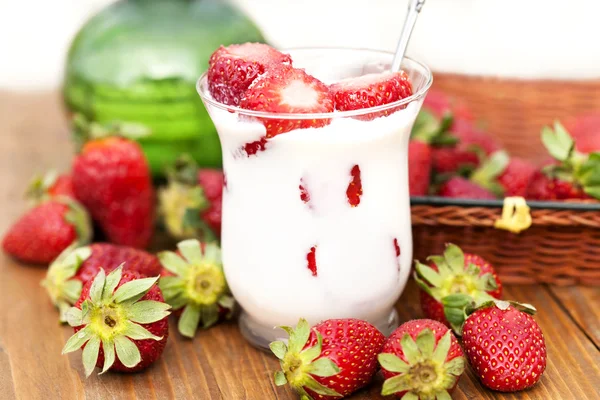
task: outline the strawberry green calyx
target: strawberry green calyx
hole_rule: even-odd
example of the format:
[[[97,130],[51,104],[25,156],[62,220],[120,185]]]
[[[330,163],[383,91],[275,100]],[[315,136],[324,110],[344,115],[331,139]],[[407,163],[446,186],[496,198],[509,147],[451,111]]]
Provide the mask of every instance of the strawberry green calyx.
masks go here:
[[[33,203],[37,203],[41,201],[46,200],[48,196],[47,192],[56,182],[59,176],[56,170],[51,170],[44,174],[39,174],[33,177],[29,184],[27,189],[25,193],[26,198],[30,199]]]
[[[150,300],[139,301],[156,282],[159,277],[138,279],[127,282],[116,289],[122,277],[122,265],[106,276],[103,268],[99,271],[91,286],[89,298],[81,304],[81,309],[74,307],[70,308],[67,314],[68,323],[74,327],[85,326],[68,340],[63,349],[62,354],[70,353],[84,346],[82,358],[86,377],[90,375],[95,367],[97,362],[101,344],[104,356],[104,364],[101,374],[109,370],[117,358],[126,367],[131,368],[137,365],[141,360],[141,355],[139,349],[133,341],[149,339],[159,341],[163,338],[156,336],[139,324],[149,324],[160,320],[169,315],[170,306],[161,302]]]
[[[76,244],[72,244],[59,255],[50,265],[47,271],[46,278],[41,282],[42,286],[46,289],[53,303],[59,311],[59,319],[61,323],[67,322],[66,314],[70,307],[76,303],[81,293],[82,287],[82,282],[74,278],[82,263],[90,257],[92,252],[90,247],[83,247],[77,248]]]
[[[200,236],[206,241],[211,241],[216,239],[215,235],[200,217],[200,212],[208,208],[209,204],[202,188],[198,183],[198,164],[188,155],[181,155],[174,166],[167,171],[168,183],[166,187],[159,191],[160,211],[167,230],[173,237],[183,239]]]
[[[281,370],[275,373],[274,378],[276,386],[281,386],[287,383],[300,395],[302,400],[314,400],[305,389],[307,389],[324,396],[343,396],[337,392],[324,386],[315,380],[313,376],[322,377],[329,377],[337,374],[341,371],[333,361],[325,357],[320,358],[322,347],[322,335],[315,331],[317,338],[317,342],[314,346],[304,349],[310,337],[310,327],[306,319],[301,319],[295,328],[281,326],[289,335],[288,345],[281,341],[277,341],[270,344],[270,349],[280,361]]]
[[[65,215],[65,220],[73,226],[77,235],[77,245],[85,245],[91,242],[93,233],[92,230],[92,223],[88,211],[76,200],[63,196],[57,196],[56,200],[68,206],[69,209]]]
[[[158,254],[158,258],[165,269],[175,276],[165,276],[160,279],[159,285],[167,302],[176,310],[182,309],[182,313],[178,323],[178,330],[184,336],[193,338],[199,324],[206,328],[215,324],[219,318],[219,308],[227,310],[230,316],[234,306],[234,300],[230,293],[223,271],[220,248],[214,243],[207,243],[202,250],[202,245],[197,239],[188,239],[177,244],[181,256],[174,252],[166,251]]]
[[[502,185],[498,183],[497,179],[506,169],[510,161],[509,155],[504,151],[497,151],[491,155],[487,160],[482,163],[483,164],[471,173],[470,180],[478,185],[487,189],[500,197],[504,195],[504,189]]]
[[[459,247],[453,244],[448,244],[442,256],[431,256],[427,259],[437,265],[438,271],[416,260],[414,277],[420,288],[429,295],[444,305],[444,313],[452,328],[458,331],[466,317],[465,309],[473,303],[477,305],[495,299],[487,293],[495,290],[499,287],[492,273],[486,273],[480,276],[481,270],[477,265],[469,264],[465,269],[465,255]]]
[[[452,333],[449,329],[436,345],[434,332],[428,328],[420,332],[415,341],[408,333],[403,336],[401,342],[405,361],[393,354],[385,353],[379,354],[378,359],[382,367],[387,371],[399,374],[384,381],[381,394],[385,396],[401,392],[406,392],[402,398],[404,400],[451,400],[449,392],[455,385],[460,375],[464,372],[465,360],[462,356],[456,357],[449,361],[446,361],[450,350]]]
[[[597,199],[600,199],[600,152],[595,152],[588,154],[578,152],[575,148],[575,142],[566,129],[558,122],[554,122],[554,129],[547,127],[542,128],[542,141],[544,145],[553,158],[561,163],[547,166],[542,170],[549,178],[556,178],[576,185],[582,188],[585,193]]]
[[[411,133],[411,139],[421,141],[436,146],[450,146],[455,145],[459,140],[449,132],[453,122],[453,118],[451,114],[447,113],[440,119],[439,119],[431,113],[425,110],[421,110],[418,115]]]

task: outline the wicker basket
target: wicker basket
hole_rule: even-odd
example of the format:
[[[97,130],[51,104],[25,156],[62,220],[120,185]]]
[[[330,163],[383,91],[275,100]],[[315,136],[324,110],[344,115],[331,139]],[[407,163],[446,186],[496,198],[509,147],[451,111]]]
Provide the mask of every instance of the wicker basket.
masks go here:
[[[563,120],[567,118],[594,111],[600,111],[600,79],[581,81],[502,79],[454,74],[435,73],[433,87],[465,102],[478,120],[484,121],[486,130],[499,139],[511,154],[539,162],[545,161],[546,154],[539,139],[541,126],[550,124],[557,119]]]
[[[600,285],[600,203],[580,203],[530,202],[532,227],[518,234],[494,228],[494,222],[500,218],[503,205],[502,201],[457,200],[432,197],[412,198],[412,218],[415,258],[423,260],[429,255],[442,253],[445,243],[454,243],[461,246],[464,251],[478,254],[495,266],[503,282],[520,284],[545,283],[560,285]]]

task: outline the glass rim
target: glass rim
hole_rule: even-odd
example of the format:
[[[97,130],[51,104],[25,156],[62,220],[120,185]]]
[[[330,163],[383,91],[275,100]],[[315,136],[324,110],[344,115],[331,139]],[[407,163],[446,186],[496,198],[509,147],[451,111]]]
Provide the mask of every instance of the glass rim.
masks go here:
[[[384,111],[406,105],[419,99],[423,98],[433,83],[433,78],[432,73],[429,67],[423,63],[405,56],[403,60],[403,64],[407,61],[418,68],[422,68],[426,76],[426,82],[418,91],[403,99],[390,103],[378,106],[355,110],[345,111],[338,111],[327,113],[277,113],[262,111],[249,110],[234,106],[224,104],[217,101],[208,95],[208,89],[205,94],[202,85],[203,81],[207,79],[207,71],[204,72],[197,81],[196,86],[197,91],[203,101],[214,107],[234,113],[238,113],[248,116],[272,119],[325,119],[362,116],[372,113]],[[377,53],[384,55],[392,56],[395,54],[388,51],[363,48],[339,47],[295,47],[291,48],[281,49],[282,52],[331,50],[354,51],[359,51]]]

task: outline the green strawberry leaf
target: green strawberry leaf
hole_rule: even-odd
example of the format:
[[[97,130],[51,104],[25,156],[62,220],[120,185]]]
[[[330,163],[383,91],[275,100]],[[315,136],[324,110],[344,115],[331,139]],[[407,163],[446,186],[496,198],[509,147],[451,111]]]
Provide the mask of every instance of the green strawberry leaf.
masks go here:
[[[436,394],[435,400],[452,400],[452,399],[449,393],[445,390],[442,391],[437,393]]]
[[[556,122],[555,125],[555,130],[549,127],[543,127],[541,138],[544,145],[552,157],[559,161],[565,162],[569,159],[574,149],[574,141],[568,133],[560,123]]]
[[[392,395],[396,393],[411,390],[413,386],[412,380],[410,376],[406,374],[401,374],[388,379],[384,381],[382,388],[381,394],[384,396]],[[418,400],[418,397],[414,397],[411,399],[408,400]],[[406,398],[405,394],[402,399]],[[408,392],[407,395],[412,393]]]
[[[447,372],[451,374],[456,376],[460,376],[464,372],[465,366],[465,361],[464,357],[457,357],[444,364],[445,369],[446,368]]]
[[[119,267],[114,270],[107,276],[101,297],[106,300],[109,300],[112,296],[121,279],[122,275],[122,271],[124,263],[122,263]]]
[[[439,273],[430,267],[424,264],[422,264],[418,261],[415,261],[415,267],[417,274],[427,282],[435,287],[440,287],[442,283],[442,279]]]
[[[322,335],[318,332],[315,331],[317,336],[317,344],[302,351],[300,354],[301,359],[306,363],[310,363],[314,360],[321,355],[322,347]]]
[[[416,339],[416,344],[424,358],[429,358],[432,356],[435,344],[435,337],[431,329],[425,329],[419,333]]]
[[[287,383],[287,379],[282,371],[278,370],[280,371],[276,371],[274,375],[274,381],[277,387],[278,386],[282,386],[286,384]]]
[[[215,324],[218,320],[219,315],[218,314],[218,308],[216,304],[210,305],[205,305],[201,307],[201,317],[203,328],[207,328]]]
[[[201,249],[201,246],[199,241],[195,239],[189,239],[180,242],[176,245],[183,256],[189,263],[193,264],[197,264],[203,262],[203,257]]]
[[[330,377],[335,375],[339,373],[340,371],[339,367],[331,360],[328,358],[321,358],[309,364],[309,373],[316,376],[323,377]]]
[[[90,290],[90,300],[94,303],[99,303],[102,298],[102,294],[105,286],[106,278],[105,272],[103,268],[100,269],[93,281]]]
[[[119,287],[114,293],[113,298],[112,296],[114,302],[119,303],[123,302],[135,296],[146,293],[157,281],[159,277],[152,277],[150,278],[146,278],[138,279],[127,282]]]
[[[145,328],[139,325],[128,320],[126,320],[121,323],[125,326],[124,327],[122,334],[134,340],[146,340],[151,339],[157,341],[163,340],[161,337],[154,335]]]
[[[75,333],[69,338],[62,351],[63,355],[77,350],[81,348],[92,336],[93,333],[91,327],[87,326],[76,333]]]
[[[305,345],[308,340],[310,333],[310,327],[305,318],[301,318],[298,323],[295,329],[291,331],[288,343],[289,351],[293,353],[299,353]]]
[[[453,244],[447,244],[446,248],[443,255],[448,265],[454,274],[459,275],[464,274],[464,254],[462,250],[457,246]]]
[[[116,352],[117,357],[122,364],[128,368],[132,368],[136,366],[141,360],[141,355],[138,348],[131,340],[124,336],[116,336],[114,340]]]
[[[163,267],[172,273],[178,276],[183,276],[189,268],[189,264],[185,260],[175,253],[170,251],[164,251],[157,254],[160,262]]]
[[[153,323],[162,319],[169,315],[169,311],[171,307],[167,304],[162,302],[150,300],[143,301],[139,301],[131,305],[128,309],[130,321],[143,324]]]
[[[422,355],[416,343],[409,334],[405,333],[401,340],[401,344],[405,357],[410,365],[417,363],[421,359]]]
[[[104,361],[103,368],[100,374],[104,374],[106,372],[111,368],[115,361],[115,346],[113,341],[109,340],[102,340],[102,343],[104,355]]]
[[[194,337],[201,318],[201,310],[199,306],[192,304],[188,304],[185,308],[178,322],[178,329],[181,334],[186,337],[190,338]]]
[[[269,343],[269,347],[273,353],[278,359],[282,360],[285,355],[287,351],[287,347],[285,343],[281,341],[277,341]]]
[[[85,346],[83,350],[82,358],[86,377],[89,377],[95,368],[99,353],[100,339],[96,336],[92,336]]]
[[[316,380],[309,375],[307,375],[306,381],[304,386],[309,389],[320,395],[325,396],[330,396],[343,397],[339,393],[334,390],[324,386],[316,381]]]
[[[432,360],[436,362],[441,364],[445,363],[451,344],[451,336],[452,334],[450,330],[448,330],[445,335],[441,338],[436,347],[433,354]]]
[[[381,366],[385,369],[390,372],[405,373],[410,369],[410,366],[396,355],[387,353],[380,353],[378,356],[378,360]]]

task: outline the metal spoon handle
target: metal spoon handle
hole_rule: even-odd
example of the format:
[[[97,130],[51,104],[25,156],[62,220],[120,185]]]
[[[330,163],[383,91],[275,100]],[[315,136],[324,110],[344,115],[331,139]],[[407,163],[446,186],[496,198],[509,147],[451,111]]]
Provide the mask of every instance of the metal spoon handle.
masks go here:
[[[418,16],[426,0],[410,0],[409,3],[408,10],[400,38],[398,43],[397,48],[392,64],[391,70],[395,72],[399,71],[414,27]]]

